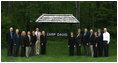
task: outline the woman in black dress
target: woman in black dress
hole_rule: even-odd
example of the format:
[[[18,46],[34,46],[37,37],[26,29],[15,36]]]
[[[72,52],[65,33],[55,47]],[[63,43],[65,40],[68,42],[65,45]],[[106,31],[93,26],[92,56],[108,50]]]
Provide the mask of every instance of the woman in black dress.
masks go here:
[[[94,33],[95,36],[93,45],[94,53],[94,57],[97,57],[97,51],[98,43],[98,39],[97,32]]]
[[[72,56],[74,55],[74,51],[75,43],[75,38],[73,34],[73,32],[71,32],[70,35],[68,43],[69,51],[69,55]]]
[[[41,54],[46,54],[46,42],[47,44],[46,38],[45,31],[42,31],[42,35],[40,37],[41,51]]]
[[[25,51],[26,45],[25,45],[27,40],[26,39],[26,35],[25,31],[22,31],[21,36],[21,57],[24,57],[25,55]]]
[[[34,31],[32,31],[32,36],[31,40],[32,44],[31,49],[31,55],[35,55],[36,51],[35,46],[37,38]]]
[[[76,42],[77,54],[78,56],[81,55],[81,48],[82,36],[81,29],[78,29],[76,40]]]

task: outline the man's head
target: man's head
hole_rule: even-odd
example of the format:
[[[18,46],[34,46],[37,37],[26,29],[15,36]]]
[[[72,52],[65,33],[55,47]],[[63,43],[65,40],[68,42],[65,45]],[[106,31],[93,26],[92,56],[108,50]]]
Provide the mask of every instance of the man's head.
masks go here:
[[[98,33],[101,33],[101,29],[98,29]]]
[[[29,30],[27,33],[29,36],[31,34]]]
[[[104,32],[107,32],[107,28],[104,28]]]
[[[87,28],[86,29],[85,27],[84,32],[87,32]]]
[[[13,27],[10,27],[9,31],[10,30],[11,33],[13,31]]]
[[[39,28],[36,28],[36,31],[39,31]]]
[[[20,33],[19,32],[19,29],[16,29],[16,34]]]
[[[93,33],[93,29],[90,29],[90,33]]]
[[[78,29],[78,33],[82,32],[81,31],[81,29]]]

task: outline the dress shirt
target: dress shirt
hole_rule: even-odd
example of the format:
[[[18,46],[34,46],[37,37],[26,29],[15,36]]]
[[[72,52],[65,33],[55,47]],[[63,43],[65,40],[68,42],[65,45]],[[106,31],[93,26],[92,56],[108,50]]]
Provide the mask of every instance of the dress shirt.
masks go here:
[[[103,35],[103,41],[107,41],[109,44],[110,40],[110,34],[108,32],[104,32]]]

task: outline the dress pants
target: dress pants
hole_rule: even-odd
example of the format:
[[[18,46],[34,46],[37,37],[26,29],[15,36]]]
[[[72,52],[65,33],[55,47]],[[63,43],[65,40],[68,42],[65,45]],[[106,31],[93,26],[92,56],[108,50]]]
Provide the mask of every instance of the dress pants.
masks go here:
[[[98,55],[99,57],[103,56],[103,46],[102,42],[100,43],[98,43]]]
[[[89,52],[88,47],[90,46],[84,45],[84,51],[86,56],[89,56]]]
[[[26,46],[26,57],[29,57],[30,56],[31,48],[30,46]]]
[[[76,46],[77,50],[77,54],[78,56],[81,55],[81,45],[80,47],[78,43]]]
[[[32,45],[31,48],[31,55],[35,55],[35,45]]]
[[[14,57],[17,57],[19,53],[19,45],[15,45],[14,48]]]
[[[109,44],[108,46],[107,41],[103,41],[103,46],[104,56],[107,57],[108,57],[108,52]]]
[[[94,52],[93,45],[90,45],[90,48],[92,57],[94,57]]]
[[[39,55],[40,53],[40,40],[37,40],[36,43],[37,43],[36,46],[36,55]]]
[[[7,44],[7,56],[12,56],[13,46],[13,44],[9,44],[8,46]],[[13,43],[13,42],[12,41],[12,43]]]

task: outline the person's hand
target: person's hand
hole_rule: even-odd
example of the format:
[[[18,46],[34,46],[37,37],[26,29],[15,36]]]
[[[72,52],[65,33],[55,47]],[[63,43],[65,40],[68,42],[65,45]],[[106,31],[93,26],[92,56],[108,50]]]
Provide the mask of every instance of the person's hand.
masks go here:
[[[24,47],[24,46],[25,45],[21,46]]]
[[[88,47],[88,42],[87,45]]]
[[[15,43],[14,45],[16,45]]]
[[[78,45],[81,46],[81,44]]]
[[[32,44],[31,42],[30,45]]]
[[[69,44],[68,47],[70,47]]]
[[[40,44],[43,45],[43,44],[44,43]]]
[[[75,44],[74,47],[76,47]]]
[[[97,48],[97,43],[96,46]]]

